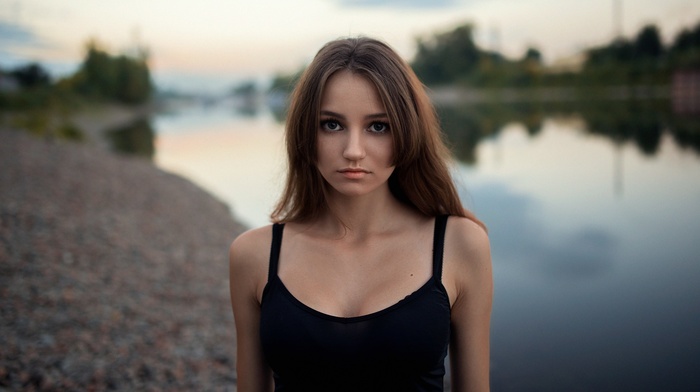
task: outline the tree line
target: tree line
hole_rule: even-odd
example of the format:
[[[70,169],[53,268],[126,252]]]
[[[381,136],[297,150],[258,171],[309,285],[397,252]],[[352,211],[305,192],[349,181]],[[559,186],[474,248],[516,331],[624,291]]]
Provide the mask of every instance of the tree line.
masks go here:
[[[146,102],[150,98],[153,88],[149,68],[147,62],[149,53],[143,48],[137,48],[130,54],[112,55],[100,47],[94,40],[88,44],[86,56],[79,70],[66,81],[72,89],[83,95],[109,99],[127,104],[138,104]]]
[[[410,64],[421,80],[430,86],[455,85],[490,88],[512,87],[569,86],[601,86],[634,84],[649,85],[668,85],[675,70],[700,69],[700,22],[694,27],[681,30],[668,45],[664,45],[657,27],[653,24],[644,26],[631,38],[618,37],[603,45],[586,49],[578,66],[562,70],[544,64],[541,52],[535,47],[528,47],[520,58],[512,59],[497,51],[481,48],[474,40],[474,25],[465,23],[449,31],[416,39],[416,54]],[[275,74],[268,92],[275,94],[288,94],[293,88],[303,69],[288,73]]]
[[[79,68],[72,74],[53,82],[50,76],[43,66],[37,63],[30,63],[7,70],[0,69],[0,78],[5,81],[0,93],[0,106],[12,109],[28,109],[59,105],[66,101],[97,100],[123,103],[129,105],[136,105],[144,103],[150,99],[154,89],[148,64],[148,53],[145,48],[139,47],[132,49],[130,53],[112,54],[102,47],[92,39],[86,46],[85,56]]]
[[[473,39],[473,25],[466,24],[444,33],[436,34],[428,38],[417,38],[417,53],[411,64],[416,73],[428,85],[460,84],[489,87],[577,84],[662,84],[669,83],[673,70],[700,68],[700,22],[693,28],[687,28],[678,33],[668,46],[663,43],[656,25],[646,25],[631,39],[620,37],[607,44],[586,50],[580,70],[563,72],[555,72],[544,65],[540,51],[535,48],[528,48],[520,59],[508,59],[501,53],[480,48]]]

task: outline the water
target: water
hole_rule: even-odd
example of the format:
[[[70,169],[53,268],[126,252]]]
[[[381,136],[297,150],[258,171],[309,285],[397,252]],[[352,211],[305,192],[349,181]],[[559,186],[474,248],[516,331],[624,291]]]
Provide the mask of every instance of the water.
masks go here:
[[[606,107],[603,113],[559,109],[554,114],[531,109],[483,117],[488,110],[441,108],[442,119],[460,162],[454,168],[464,202],[489,226],[494,266],[495,292],[492,325],[492,386],[494,391],[593,391],[647,390],[682,391],[700,390],[700,219],[700,166],[697,119],[676,119],[666,109],[616,110]],[[284,170],[281,124],[264,112],[247,117],[234,114],[229,108],[196,109],[156,118],[154,124],[157,134],[155,164],[190,178],[232,206],[234,215],[251,226],[263,226],[281,188]],[[632,115],[625,117],[617,113],[626,110]]]
[[[282,133],[282,126],[266,113],[254,116],[240,116],[225,108],[191,108],[182,112],[155,118],[154,125],[157,131],[155,162],[160,167],[188,178],[209,191],[230,206],[236,218],[250,228],[269,224],[269,215],[282,187],[285,166]]]

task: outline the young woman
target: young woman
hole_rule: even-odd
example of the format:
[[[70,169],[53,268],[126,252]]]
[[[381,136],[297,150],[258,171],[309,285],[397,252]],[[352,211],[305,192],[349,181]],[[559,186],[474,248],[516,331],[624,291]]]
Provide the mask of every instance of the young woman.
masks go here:
[[[437,118],[421,83],[407,64],[386,44],[366,37],[331,41],[320,50],[299,81],[292,96],[286,126],[288,174],[285,190],[272,216],[274,225],[249,231],[236,238],[230,249],[230,288],[237,335],[238,391],[391,391],[443,391],[444,361],[449,347],[453,391],[487,391],[489,387],[489,330],[492,294],[492,277],[489,244],[484,225],[462,207],[448,170],[449,153],[443,144]]]

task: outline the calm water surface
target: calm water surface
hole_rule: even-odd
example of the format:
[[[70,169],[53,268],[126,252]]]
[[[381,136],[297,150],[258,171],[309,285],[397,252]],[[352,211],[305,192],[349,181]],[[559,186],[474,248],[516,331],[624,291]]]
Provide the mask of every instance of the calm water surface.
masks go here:
[[[586,123],[569,116],[544,119],[534,131],[518,123],[506,124],[490,137],[480,140],[470,155],[472,164],[458,163],[454,171],[464,202],[489,225],[494,265],[495,289],[492,328],[492,385],[494,391],[695,391],[700,390],[700,232],[700,157],[689,148],[679,147],[671,137],[663,133],[653,155],[636,145],[586,131]],[[243,118],[223,109],[192,109],[154,119],[157,135],[155,161],[161,168],[184,175],[231,205],[234,215],[250,226],[263,225],[280,190],[283,177],[282,125],[266,114]]]

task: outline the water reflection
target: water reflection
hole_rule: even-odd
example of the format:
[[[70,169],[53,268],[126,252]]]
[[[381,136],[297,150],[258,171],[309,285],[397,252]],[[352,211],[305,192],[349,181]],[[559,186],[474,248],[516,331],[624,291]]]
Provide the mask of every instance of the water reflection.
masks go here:
[[[573,129],[570,123],[547,119],[534,139],[525,127],[509,125],[499,129],[495,137],[482,140],[473,151],[477,164],[462,166],[463,197],[489,226],[494,263],[495,293],[492,324],[492,382],[494,391],[627,390],[694,390],[700,378],[692,368],[700,351],[700,313],[691,310],[700,294],[700,265],[696,256],[700,250],[695,238],[700,228],[700,212],[694,207],[700,192],[700,160],[688,158],[670,136],[661,137],[652,161],[636,143],[616,146],[614,139],[584,129]],[[624,155],[629,187],[623,199],[604,191],[612,174],[612,154]],[[492,160],[494,149],[500,150],[500,159]]]
[[[617,143],[633,142],[645,155],[653,155],[657,152],[662,134],[667,130],[673,135],[674,129],[670,126],[671,112],[667,102],[645,101],[623,101],[604,104],[597,102],[584,106],[582,114],[588,125],[589,133],[607,136]],[[700,151],[700,145],[697,145],[695,151]]]
[[[538,105],[518,104],[510,105],[495,103],[494,104],[446,105],[438,105],[436,108],[441,121],[441,125],[450,143],[457,158],[466,163],[475,163],[474,149],[481,139],[496,136],[505,125],[514,122],[518,122],[524,126],[530,136],[535,136],[541,128],[545,114]]]
[[[501,263],[510,264],[513,268],[526,270],[546,280],[561,282],[568,279],[579,280],[598,277],[610,271],[613,267],[618,240],[609,230],[591,225],[574,228],[572,233],[561,235],[558,241],[552,241],[552,234],[547,231],[551,229],[542,219],[543,207],[533,198],[515,192],[502,183],[494,182],[471,187],[469,194],[480,201],[479,214],[489,225],[494,257]]]
[[[154,142],[154,131],[149,118],[139,118],[133,122],[121,127],[116,128],[108,131],[105,136],[108,140],[111,146],[112,150],[121,153],[140,156],[152,159],[155,153]]]
[[[545,118],[578,116],[587,124],[585,128],[590,134],[606,136],[616,144],[633,143],[646,155],[654,155],[658,150],[662,136],[666,134],[671,135],[678,145],[700,154],[700,117],[674,115],[671,109],[670,102],[665,100],[648,100],[644,101],[624,100],[610,101],[572,101],[556,103],[551,102],[491,103],[452,105],[438,105],[437,109],[444,130],[456,156],[460,161],[471,164],[475,163],[474,149],[482,139],[496,136],[508,123],[519,123],[523,125],[530,136],[535,136],[540,132]]]

